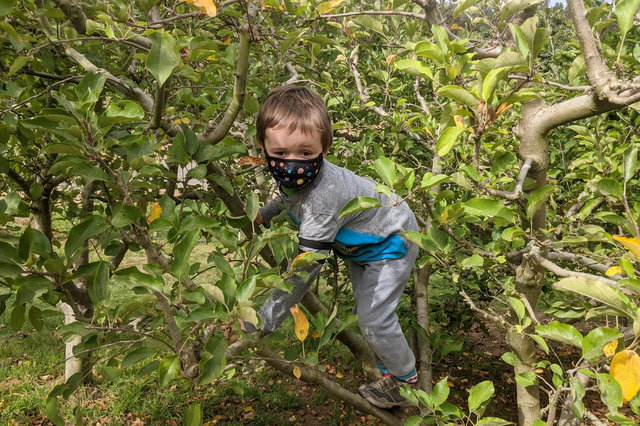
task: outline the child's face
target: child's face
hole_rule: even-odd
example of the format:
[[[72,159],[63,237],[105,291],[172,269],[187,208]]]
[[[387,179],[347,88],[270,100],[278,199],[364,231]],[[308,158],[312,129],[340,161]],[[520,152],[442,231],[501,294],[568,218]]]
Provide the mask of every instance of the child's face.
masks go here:
[[[264,146],[260,147],[272,157],[290,160],[306,160],[318,157],[322,153],[325,157],[328,152],[323,150],[320,134],[316,131],[306,134],[298,129],[291,133],[286,126],[266,128]]]

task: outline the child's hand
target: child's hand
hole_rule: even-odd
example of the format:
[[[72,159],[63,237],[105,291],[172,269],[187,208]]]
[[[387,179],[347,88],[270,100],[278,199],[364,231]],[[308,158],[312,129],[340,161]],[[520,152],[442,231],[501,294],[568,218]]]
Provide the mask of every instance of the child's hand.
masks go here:
[[[262,216],[260,212],[258,210],[256,218],[254,222],[257,225],[262,225],[264,221]],[[246,208],[243,208],[243,211],[246,215]]]

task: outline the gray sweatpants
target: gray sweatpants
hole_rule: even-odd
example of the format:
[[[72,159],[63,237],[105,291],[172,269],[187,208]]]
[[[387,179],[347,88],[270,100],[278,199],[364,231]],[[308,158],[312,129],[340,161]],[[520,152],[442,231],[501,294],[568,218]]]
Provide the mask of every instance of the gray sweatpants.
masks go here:
[[[394,376],[405,376],[412,372],[415,365],[415,357],[411,350],[399,324],[397,315],[395,311],[411,273],[418,251],[418,246],[408,243],[408,252],[402,258],[394,259],[387,259],[371,262],[360,262],[348,261],[353,289],[356,301],[355,312],[358,316],[358,323],[363,336],[371,347],[377,358]]]

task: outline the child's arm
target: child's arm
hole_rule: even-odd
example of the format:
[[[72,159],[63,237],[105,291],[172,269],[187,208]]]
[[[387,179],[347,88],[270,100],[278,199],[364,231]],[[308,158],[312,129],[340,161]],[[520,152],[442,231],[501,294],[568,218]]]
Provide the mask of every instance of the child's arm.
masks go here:
[[[259,216],[263,221],[257,224],[262,224],[266,227],[268,227],[272,218],[276,216],[281,212],[282,200],[282,196],[278,196],[267,204],[259,209]]]
[[[292,289],[291,293],[280,290],[274,290],[271,296],[263,305],[258,312],[263,327],[259,330],[261,336],[267,335],[275,330],[290,314],[290,308],[299,303],[311,286],[323,265],[322,263],[316,263],[301,269],[309,274],[305,282],[297,275],[290,279],[292,285]],[[307,247],[301,244],[300,249],[301,252],[315,252],[326,255],[329,253],[330,243],[317,243],[317,246],[324,244],[327,249],[320,249]],[[245,323],[247,329],[251,334],[259,331],[249,323]]]

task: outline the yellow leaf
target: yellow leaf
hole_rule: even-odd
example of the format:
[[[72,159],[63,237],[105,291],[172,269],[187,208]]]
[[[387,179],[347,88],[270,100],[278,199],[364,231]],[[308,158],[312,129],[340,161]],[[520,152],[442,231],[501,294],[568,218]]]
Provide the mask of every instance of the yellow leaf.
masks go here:
[[[449,212],[448,214],[448,209],[445,209],[441,215],[439,219],[440,222],[444,224],[447,224],[448,220]]]
[[[150,224],[155,220],[159,218],[163,211],[161,206],[157,202],[152,204],[151,203],[151,208],[150,213],[147,219],[147,223]]]
[[[632,252],[636,257],[640,258],[640,240],[633,238],[628,238],[620,236],[613,236],[613,238],[620,242],[623,246]]]
[[[290,310],[294,318],[295,326],[295,333],[297,338],[302,342],[306,339],[308,332],[309,328],[309,324],[307,319],[303,312],[298,308],[298,305],[293,306]]]
[[[625,350],[617,353],[612,359],[610,369],[610,373],[619,383],[622,389],[624,402],[630,401],[640,389],[640,357],[634,350]]]
[[[185,117],[181,119],[181,122],[184,124],[188,124],[186,125],[190,124],[190,119],[186,117]]]
[[[464,29],[455,23],[453,23],[450,27],[451,30],[462,30]]]
[[[340,379],[344,377],[343,374],[338,372],[336,375],[336,378]]]
[[[319,14],[324,14],[328,13],[345,1],[343,0],[332,0],[330,1],[324,2],[319,4],[316,8]]]
[[[624,272],[620,266],[612,266],[614,267],[610,267],[606,272],[606,275],[609,276],[613,276],[619,274],[624,274]]]
[[[423,128],[428,135],[432,137],[433,137],[433,134],[427,126],[426,126]]]
[[[320,260],[326,258],[326,256],[318,253],[310,252],[302,252],[293,259],[291,266],[291,270],[294,270],[305,267],[312,264],[316,263]]]
[[[609,357],[614,355],[618,345],[618,341],[614,341],[607,344],[603,347],[603,352],[605,356]]]
[[[210,17],[215,17],[217,14],[217,8],[212,0],[184,0],[189,3],[190,3],[199,8],[202,12],[206,14]]]
[[[319,330],[315,330],[313,334],[312,333],[312,338],[316,339],[322,336],[321,335],[318,331]]]
[[[457,115],[455,116],[454,117],[454,121],[457,127],[464,129],[465,127],[462,116]]]
[[[226,45],[230,44],[231,40],[231,36],[228,36],[221,42]]]
[[[396,54],[389,54],[391,55],[387,56],[386,61],[387,65],[389,65],[396,60],[397,56]]]
[[[541,374],[545,371],[544,370],[540,368],[539,368],[535,370],[536,373]]]
[[[250,404],[249,406],[245,407],[245,411],[247,412],[251,412],[255,410],[254,409]]]
[[[301,370],[299,366],[294,366],[293,369],[293,375],[298,379],[300,379],[301,375]]]

